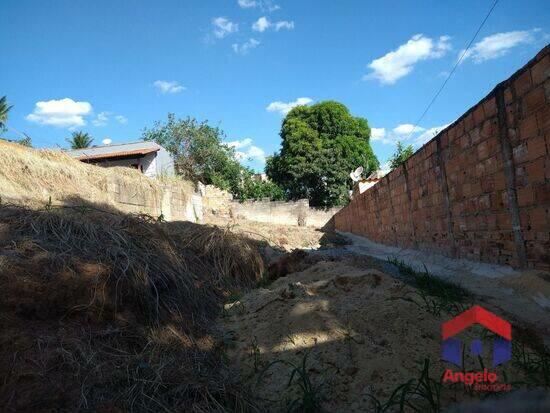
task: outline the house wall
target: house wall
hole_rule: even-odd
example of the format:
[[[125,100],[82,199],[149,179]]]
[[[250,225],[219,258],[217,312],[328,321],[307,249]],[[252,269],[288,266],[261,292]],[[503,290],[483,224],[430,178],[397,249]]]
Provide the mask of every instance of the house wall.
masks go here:
[[[414,154],[407,162],[384,177],[373,187],[353,199],[348,206],[336,213],[333,223],[336,229],[367,237],[374,241],[391,245],[429,250],[450,256],[521,267],[550,269],[550,49],[548,45],[531,61],[511,77],[499,85],[486,97]]]
[[[92,163],[103,167],[113,167],[115,166],[130,167],[134,164],[138,164],[145,175],[151,178],[159,176],[174,176],[174,166],[172,157],[162,146],[159,151],[147,154],[141,157],[130,158],[110,160],[104,160]]]

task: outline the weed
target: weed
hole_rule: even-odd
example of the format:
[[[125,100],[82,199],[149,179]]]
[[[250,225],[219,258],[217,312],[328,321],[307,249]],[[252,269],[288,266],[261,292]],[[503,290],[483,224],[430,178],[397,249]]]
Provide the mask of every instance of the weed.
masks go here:
[[[428,270],[424,264],[424,271],[420,272],[416,270],[409,265],[394,257],[387,260],[398,268],[400,274],[415,287],[418,289],[417,295],[421,298],[421,304],[411,299],[406,300],[413,302],[436,316],[440,316],[443,312],[455,315],[465,310],[467,306],[462,304],[470,297],[470,293],[460,285],[440,278],[429,273]]]
[[[259,370],[261,363],[261,351],[258,344],[258,341],[256,336],[254,336],[253,340],[250,347],[250,351],[251,357],[253,358],[254,370],[256,374]]]
[[[528,350],[528,348],[524,342],[520,340],[514,340],[512,346],[512,363],[516,366],[522,369],[525,373],[525,384],[529,387],[544,387],[550,389],[550,354],[547,349],[543,349],[536,351]]]
[[[307,413],[321,411],[321,391],[322,385],[313,383],[309,374],[307,366],[307,359],[310,352],[305,352],[301,362],[299,365],[284,360],[278,359],[268,364],[261,373],[258,378],[257,384],[259,384],[265,373],[273,366],[277,364],[282,364],[291,368],[290,377],[286,388],[290,388],[295,383],[299,390],[299,397],[289,401],[287,408],[288,411],[297,411]]]
[[[388,399],[384,403],[371,394],[367,394],[374,404],[374,410],[378,413],[383,413],[390,410],[394,411],[397,406],[400,412],[404,412],[406,407],[407,410],[422,413],[437,413],[441,411],[441,395],[443,387],[442,382],[442,376],[438,381],[430,376],[430,361],[427,357],[423,362],[423,366],[420,375],[417,379],[411,379],[403,383],[396,387]]]

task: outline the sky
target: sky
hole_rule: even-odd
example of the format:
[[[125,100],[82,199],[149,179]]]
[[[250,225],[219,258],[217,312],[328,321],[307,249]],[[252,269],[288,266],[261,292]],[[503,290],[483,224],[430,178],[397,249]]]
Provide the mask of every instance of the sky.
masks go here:
[[[16,139],[23,133],[30,135],[36,148],[68,147],[66,140],[73,131],[87,131],[99,146],[105,138],[117,143],[140,140],[143,129],[165,119],[169,112],[206,121],[224,130],[227,144],[234,147],[243,164],[261,172],[266,158],[280,148],[280,126],[285,114],[294,106],[334,99],[346,105],[354,116],[366,117],[372,130],[371,145],[383,165],[395,150],[397,140],[419,147],[485,96],[497,84],[519,69],[550,41],[550,6],[548,1],[500,1],[439,97],[414,131],[414,125],[459,58],[494,1],[436,1],[294,0],[103,0],[85,1],[63,0],[0,0],[0,96],[6,95],[13,107],[9,114],[7,138]]]

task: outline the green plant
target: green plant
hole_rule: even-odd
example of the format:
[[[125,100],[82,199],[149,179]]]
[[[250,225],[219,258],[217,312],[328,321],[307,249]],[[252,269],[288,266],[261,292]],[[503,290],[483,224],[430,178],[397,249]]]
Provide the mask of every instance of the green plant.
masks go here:
[[[72,149],[82,149],[90,147],[94,139],[87,133],[82,131],[72,132],[71,138],[66,139],[70,145]]]
[[[421,298],[421,303],[408,299],[436,316],[440,316],[442,312],[453,314],[457,314],[465,310],[467,306],[463,304],[470,296],[469,291],[457,284],[440,278],[429,273],[427,268],[424,264],[424,271],[420,272],[404,262],[392,257],[387,260],[398,268],[400,275],[419,290],[414,294]]]
[[[0,98],[0,132],[3,132],[6,128],[6,123],[8,118],[8,114],[10,110],[13,106],[12,105],[8,105],[7,98],[8,97],[4,96]]]
[[[408,158],[413,155],[414,151],[412,144],[405,147],[399,140],[397,143],[396,151],[390,159],[390,165],[391,169],[394,169],[405,163]]]
[[[310,352],[305,352],[300,364],[295,364],[291,362],[279,359],[273,361],[267,365],[258,377],[257,385],[261,382],[264,374],[273,366],[277,364],[282,364],[290,367],[290,377],[287,384],[287,388],[291,387],[295,383],[299,390],[299,397],[289,401],[287,408],[288,411],[298,411],[306,413],[321,411],[321,394],[322,384],[314,384],[310,377],[307,365],[307,359]]]
[[[236,155],[235,149],[224,142],[225,134],[220,128],[209,125],[207,121],[200,122],[193,118],[177,119],[174,114],[169,113],[166,122],[155,122],[152,128],[145,128],[142,133],[142,139],[146,141],[154,141],[168,150],[174,158],[176,173],[185,179],[195,182],[199,181],[205,184],[211,184],[228,191],[238,200],[268,198],[275,200],[285,199],[283,191],[273,182],[257,182],[252,179],[253,171],[241,165]]]
[[[281,187],[289,199],[293,200],[307,198],[312,206],[321,207],[330,207],[336,205],[342,205],[348,202],[348,192],[353,185],[348,173],[362,165],[368,174],[379,167],[379,163],[370,145],[371,130],[366,119],[353,116],[345,105],[334,101],[326,101],[309,106],[298,106],[291,110],[286,116],[282,124],[280,134],[282,142],[280,151],[267,159],[266,172],[270,179]]]
[[[439,413],[441,410],[441,398],[443,386],[441,376],[439,380],[430,377],[430,361],[427,357],[424,361],[418,379],[411,379],[397,386],[387,400],[383,402],[375,396],[369,393],[367,395],[374,404],[374,408],[377,413],[383,413],[389,411],[394,411],[397,406],[399,412],[412,411],[420,413]]]
[[[512,361],[513,365],[522,369],[525,373],[526,378],[524,384],[530,387],[542,387],[550,389],[550,352],[546,349],[530,350],[522,340],[514,340],[512,346]]]
[[[258,344],[258,341],[256,336],[255,335],[250,346],[250,352],[251,356],[253,359],[254,371],[257,373],[261,364],[261,352],[260,348]]]

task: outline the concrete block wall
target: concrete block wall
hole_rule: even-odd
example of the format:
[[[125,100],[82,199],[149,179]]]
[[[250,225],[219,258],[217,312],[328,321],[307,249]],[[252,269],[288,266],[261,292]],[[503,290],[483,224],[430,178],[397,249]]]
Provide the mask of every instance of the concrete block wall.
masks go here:
[[[194,189],[191,183],[184,182],[160,183],[151,179],[150,185],[136,185],[135,182],[128,182],[121,178],[113,177],[109,177],[107,185],[107,196],[116,208],[124,212],[135,213],[146,213],[156,218],[162,214],[166,221],[186,220],[194,222],[202,222],[203,214],[202,198],[194,193]]]
[[[357,196],[333,217],[336,229],[361,235],[379,243],[428,250],[454,257],[509,265],[519,268],[550,269],[550,46],[547,46],[533,59],[452,124],[417,151],[405,164],[394,170],[366,192]]]

